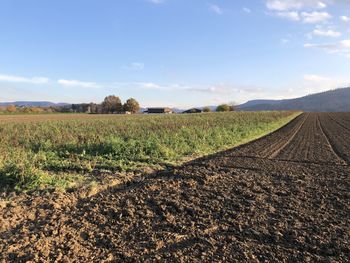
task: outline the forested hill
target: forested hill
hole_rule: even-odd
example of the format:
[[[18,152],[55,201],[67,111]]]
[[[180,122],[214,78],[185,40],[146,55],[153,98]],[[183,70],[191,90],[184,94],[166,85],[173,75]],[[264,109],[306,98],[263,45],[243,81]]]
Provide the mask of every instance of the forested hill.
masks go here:
[[[45,101],[17,101],[13,102],[0,102],[0,106],[6,106],[13,105],[19,107],[57,107],[69,105],[70,104],[64,103],[56,103]]]
[[[299,98],[284,100],[254,100],[238,106],[239,110],[251,111],[262,110],[301,110],[307,112],[350,112],[350,87],[348,88],[343,88],[329,91],[306,96]]]

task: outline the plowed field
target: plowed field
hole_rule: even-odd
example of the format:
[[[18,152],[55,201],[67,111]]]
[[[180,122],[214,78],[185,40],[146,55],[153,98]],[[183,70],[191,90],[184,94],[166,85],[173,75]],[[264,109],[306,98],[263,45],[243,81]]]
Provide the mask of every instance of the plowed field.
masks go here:
[[[140,178],[130,183],[109,188],[85,199],[78,193],[52,193],[16,196],[10,201],[0,203],[0,259],[4,262],[16,261],[65,262],[110,262],[127,261],[218,262],[350,262],[350,114],[344,113],[305,113],[274,133],[240,147],[196,160],[179,167]]]

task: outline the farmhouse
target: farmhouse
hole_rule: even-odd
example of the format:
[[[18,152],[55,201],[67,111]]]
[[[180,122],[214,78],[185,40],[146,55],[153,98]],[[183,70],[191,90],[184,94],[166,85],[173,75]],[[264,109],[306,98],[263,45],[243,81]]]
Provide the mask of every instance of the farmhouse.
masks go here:
[[[186,114],[197,113],[201,113],[204,111],[202,109],[194,108],[187,110],[182,113]]]
[[[162,107],[160,108],[148,108],[146,112],[145,110],[145,113],[152,114],[172,114],[173,112],[171,108],[166,107],[162,108]]]

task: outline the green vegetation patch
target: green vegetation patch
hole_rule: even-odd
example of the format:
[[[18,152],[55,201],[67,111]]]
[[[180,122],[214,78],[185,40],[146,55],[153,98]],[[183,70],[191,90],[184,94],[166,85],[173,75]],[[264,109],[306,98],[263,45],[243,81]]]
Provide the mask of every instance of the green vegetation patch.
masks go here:
[[[57,187],[64,188],[80,184],[91,179],[90,175],[106,172],[115,173],[138,170],[143,167],[150,167],[159,168],[168,165],[177,165],[194,158],[230,148],[260,137],[277,129],[296,117],[300,113],[290,112],[229,112],[225,113],[209,113],[185,115],[143,115],[98,117],[84,118],[40,121],[37,117],[31,122],[25,122],[17,121],[0,124],[1,143],[0,148],[0,185],[2,189],[28,190],[49,187]]]

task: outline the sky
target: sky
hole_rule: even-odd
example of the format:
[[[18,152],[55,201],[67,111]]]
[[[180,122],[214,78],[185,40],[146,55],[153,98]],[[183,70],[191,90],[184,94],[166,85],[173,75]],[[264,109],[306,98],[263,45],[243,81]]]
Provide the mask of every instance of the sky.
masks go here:
[[[350,0],[199,0],[0,0],[0,101],[30,100],[75,103],[86,102],[101,102],[105,96],[113,94],[124,100],[134,96],[144,107],[166,106],[183,108],[230,103],[240,104],[253,99],[280,99],[297,97],[340,87],[350,86]]]

